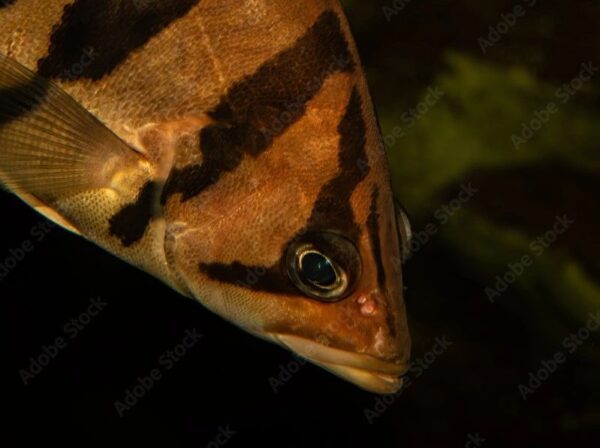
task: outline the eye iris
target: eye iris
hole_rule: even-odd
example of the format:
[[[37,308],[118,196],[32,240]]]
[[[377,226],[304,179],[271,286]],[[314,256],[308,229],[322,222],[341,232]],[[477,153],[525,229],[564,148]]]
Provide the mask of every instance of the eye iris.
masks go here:
[[[319,286],[329,287],[334,285],[337,279],[337,275],[331,262],[322,254],[313,252],[303,255],[301,262],[301,268],[302,274],[307,281]]]

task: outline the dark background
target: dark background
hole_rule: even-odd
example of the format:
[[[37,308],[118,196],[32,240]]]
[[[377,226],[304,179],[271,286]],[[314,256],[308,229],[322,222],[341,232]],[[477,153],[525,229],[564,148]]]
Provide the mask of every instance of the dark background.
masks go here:
[[[485,54],[478,43],[519,3],[499,1],[346,2],[386,136],[398,135],[388,140],[396,192],[412,214],[416,233],[432,224],[437,232],[422,240],[405,269],[408,311],[414,343],[414,360],[426,359],[437,338],[446,337],[453,345],[427,365],[422,374],[391,404],[377,404],[378,397],[361,391],[315,367],[305,364],[274,392],[272,381],[285,366],[298,367],[298,361],[285,351],[249,336],[153,279],[61,229],[52,229],[40,242],[35,239],[44,220],[9,194],[0,193],[3,229],[0,235],[0,263],[28,239],[34,248],[0,283],[3,381],[1,394],[4,411],[2,436],[21,446],[58,440],[81,447],[129,446],[212,447],[221,427],[236,431],[227,446],[330,447],[382,447],[477,446],[469,440],[486,439],[479,446],[597,447],[600,439],[599,335],[593,332],[525,401],[518,388],[558,352],[566,353],[563,339],[585,327],[589,314],[600,311],[598,211],[600,157],[598,116],[600,75],[583,84],[564,105],[555,94],[560,85],[576,78],[584,62],[600,65],[599,1],[543,1],[529,8]],[[158,357],[181,342],[187,329],[196,328],[204,337],[122,418],[117,414],[114,403],[159,365]],[[109,304],[56,357],[25,387],[18,372],[64,332],[64,325],[87,309],[94,296]],[[567,215],[575,223],[539,256],[532,255],[530,242],[551,229],[557,216]],[[558,110],[527,142],[515,148],[510,140],[550,102],[559,103]],[[535,260],[492,304],[485,293],[525,254]],[[437,216],[469,181],[479,191],[444,223]],[[424,108],[428,88],[440,89],[444,96]],[[395,6],[405,5],[388,21],[382,8]],[[377,415],[370,424],[364,410],[376,410]],[[419,119],[408,119],[421,103]]]

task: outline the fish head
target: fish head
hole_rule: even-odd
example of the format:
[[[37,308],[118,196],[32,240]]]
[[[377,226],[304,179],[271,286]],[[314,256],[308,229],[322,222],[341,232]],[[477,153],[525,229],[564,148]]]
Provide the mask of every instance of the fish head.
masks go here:
[[[404,304],[400,261],[406,252],[409,231],[405,216],[395,212],[388,164],[364,77],[347,24],[337,2],[271,2],[280,9],[254,33],[239,33],[224,16],[184,18],[185,13],[198,14],[228,9],[228,14],[240,15],[229,7],[186,1],[178,9],[160,1],[183,28],[164,29],[158,20],[167,14],[140,15],[125,8],[123,18],[137,20],[149,34],[122,46],[102,37],[105,32],[81,32],[79,13],[88,17],[92,2],[75,2],[56,18],[52,36],[34,38],[33,42],[51,41],[48,55],[39,54],[38,75],[0,57],[0,94],[0,149],[0,180],[50,217],[195,298],[216,313],[249,332],[283,346],[367,390],[385,393],[397,391],[408,365],[410,342]],[[76,79],[66,81],[65,66],[79,45],[66,38],[78,36],[104,48]],[[119,14],[101,14],[89,23],[93,30],[120,29]],[[198,85],[199,78],[214,72],[215,81]],[[20,17],[25,27],[29,19],[24,12]],[[61,82],[56,87],[42,76]],[[94,117],[82,104],[97,110]]]
[[[410,226],[405,214],[396,207],[391,187],[389,170],[378,127],[367,98],[346,76],[326,82],[321,92],[306,105],[305,113],[274,139],[270,148],[257,157],[246,157],[237,169],[227,173],[205,193],[186,201],[176,201],[176,217],[168,232],[167,246],[174,268],[191,294],[216,313],[253,334],[284,346],[306,359],[363,388],[377,393],[393,393],[402,386],[401,376],[408,368],[410,341],[403,298],[401,261],[408,251]]]

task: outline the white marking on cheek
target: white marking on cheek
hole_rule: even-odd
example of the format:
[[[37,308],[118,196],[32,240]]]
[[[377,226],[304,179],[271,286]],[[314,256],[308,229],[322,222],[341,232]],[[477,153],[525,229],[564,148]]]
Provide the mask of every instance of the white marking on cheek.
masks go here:
[[[380,327],[375,337],[374,349],[379,355],[383,355],[383,350],[382,350],[385,343],[384,331],[382,327]]]
[[[373,299],[368,295],[363,294],[359,297],[357,301],[360,306],[360,311],[363,316],[372,316],[376,314],[378,309],[377,305]]]

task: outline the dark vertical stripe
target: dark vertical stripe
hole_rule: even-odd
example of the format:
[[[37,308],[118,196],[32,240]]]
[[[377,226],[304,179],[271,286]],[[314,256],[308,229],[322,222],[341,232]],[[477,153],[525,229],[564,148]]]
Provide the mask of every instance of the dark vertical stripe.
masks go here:
[[[306,105],[321,88],[326,78],[336,72],[352,71],[355,65],[353,61],[337,15],[331,11],[324,12],[311,28],[292,46],[264,64],[254,73],[234,85],[210,114],[216,123],[203,129],[198,142],[203,156],[203,164],[172,171],[164,191],[163,202],[172,194],[182,193],[182,201],[189,200],[219,180],[224,173],[235,170],[246,156],[256,157],[269,148],[274,138],[282,133],[305,113]]]
[[[0,0],[0,9],[1,9],[8,6],[12,5],[17,2],[15,1],[17,0]]]
[[[383,262],[382,250],[380,234],[380,217],[378,210],[379,191],[376,185],[372,193],[370,211],[367,221],[367,225],[373,254],[377,270],[377,281],[381,292],[385,293],[386,289],[386,277],[385,268]],[[395,312],[388,312],[384,314],[391,338],[396,338],[398,325],[396,321],[397,319]]]
[[[282,271],[279,264],[273,266],[268,268],[260,266],[247,266],[237,262],[231,264],[215,263],[200,263],[200,270],[213,280],[217,280],[223,283],[236,285],[242,288],[276,294],[300,295],[300,293]]]
[[[47,91],[47,87],[35,80],[28,83],[24,83],[14,87],[6,87],[0,88],[0,127],[10,122],[18,119],[34,110],[39,105],[44,101]]]
[[[6,56],[0,54],[0,73],[5,74],[10,79],[20,80],[19,84],[0,87],[0,126],[4,125],[12,121],[16,120],[29,113],[46,100],[49,84],[49,82],[33,73],[14,60]]]
[[[153,207],[159,193],[157,184],[153,182],[147,182],[141,190],[136,201],[125,206],[109,220],[109,231],[111,235],[119,238],[124,246],[128,247],[139,241],[145,233],[150,223],[153,213]]]
[[[47,56],[38,62],[39,73],[46,77],[73,80],[84,78],[97,80],[110,73],[128,57],[130,53],[143,46],[153,37],[174,21],[186,15],[192,7],[198,4],[200,0],[129,0],[125,1],[109,0],[77,0],[65,8],[61,23],[54,30]],[[91,64],[81,64],[82,58],[91,51],[95,54]],[[72,68],[77,65],[82,68],[79,74],[72,73]]]
[[[228,265],[220,263],[201,263],[199,269],[212,279],[225,283],[234,284],[249,289],[275,293],[301,294],[288,279],[285,263],[287,247],[310,232],[335,230],[342,233],[356,243],[361,233],[360,227],[356,222],[351,203],[351,198],[355,189],[367,176],[369,168],[359,164],[359,160],[367,160],[366,149],[366,125],[364,121],[360,93],[354,88],[345,113],[338,127],[340,136],[339,159],[340,170],[337,176],[323,187],[315,204],[310,218],[305,228],[296,234],[284,247],[284,252],[276,263],[270,267],[259,267],[245,266],[238,262]],[[258,272],[266,273],[255,282],[243,282],[244,275]]]
[[[344,116],[338,127],[340,137],[339,160],[340,172],[334,179],[324,186],[314,207],[313,212],[306,230],[316,230],[328,227],[342,231],[353,240],[357,240],[360,233],[360,226],[356,223],[351,203],[351,197],[355,189],[368,175],[370,168],[366,162],[368,158],[366,151],[366,126],[363,116],[361,98],[358,90],[354,88]]]
[[[381,289],[385,289],[386,279],[385,269],[383,264],[379,222],[380,218],[378,211],[378,207],[379,191],[377,186],[375,186],[372,194],[371,201],[370,211],[367,222],[367,226],[371,243],[373,255],[377,268],[377,274],[378,284]]]

